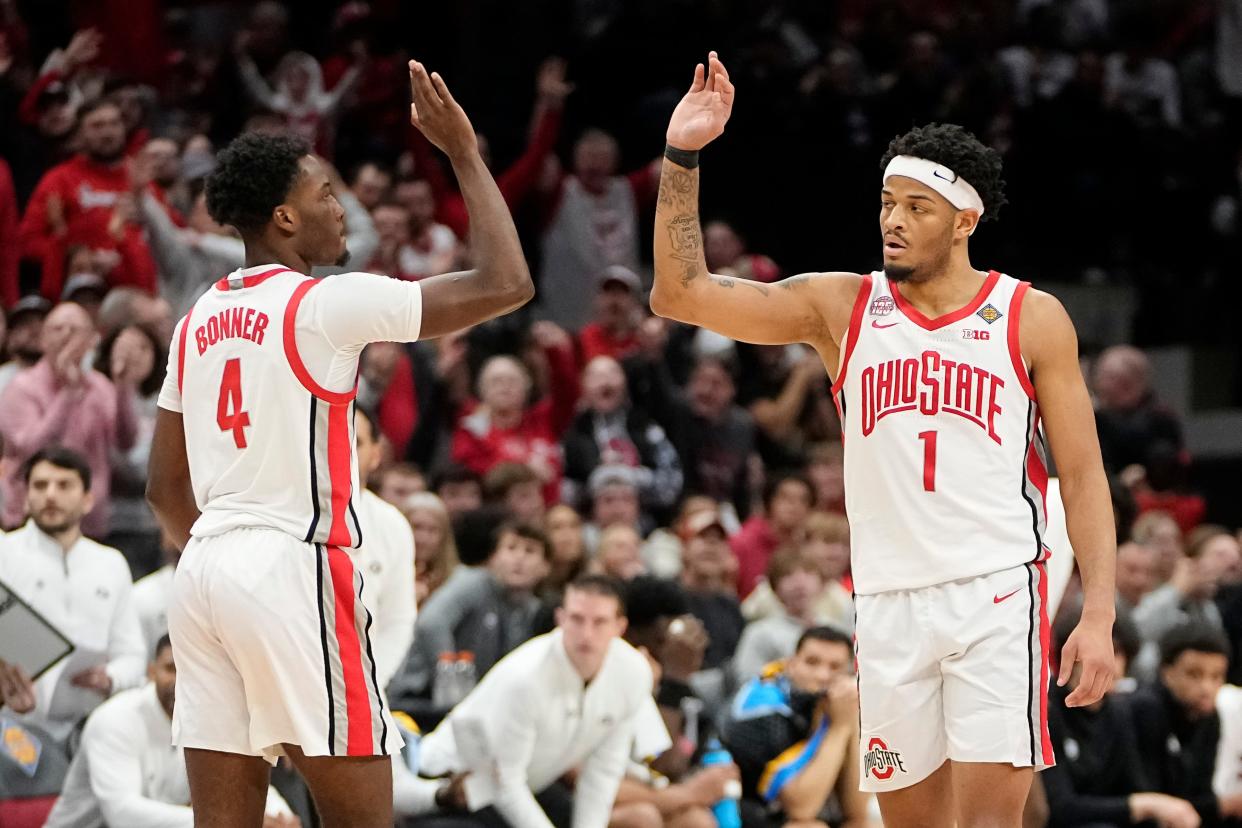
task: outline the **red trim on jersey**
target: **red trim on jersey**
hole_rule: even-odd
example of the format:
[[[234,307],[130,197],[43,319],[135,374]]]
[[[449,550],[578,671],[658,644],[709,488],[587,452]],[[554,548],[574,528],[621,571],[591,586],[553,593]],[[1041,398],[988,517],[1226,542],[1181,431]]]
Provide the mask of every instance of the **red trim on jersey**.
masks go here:
[[[839,375],[833,384],[831,390],[832,394],[837,394],[842,387],[846,376],[850,358],[858,340],[863,317],[872,288],[873,279],[871,274],[863,274],[859,290],[852,311],[846,337]]]
[[[295,375],[301,384],[313,395],[333,405],[344,405],[352,401],[356,395],[357,387],[349,392],[334,392],[320,386],[311,376],[300,356],[296,342],[296,314],[301,302],[308,291],[320,282],[310,277],[298,285],[291,296],[285,312],[283,328],[283,339],[286,356]]]
[[[1047,469],[1036,448],[1040,418],[1037,412],[1035,419],[1034,432],[1030,438],[1030,444],[1025,462],[1027,477],[1040,493],[1042,510],[1043,515],[1047,516],[1047,486],[1049,477]]]
[[[355,616],[354,567],[347,553],[337,546],[326,546],[332,582],[335,607],[335,631],[345,688],[347,731],[346,756],[367,756],[373,754],[373,730],[371,718],[371,707],[362,660],[361,644]]]
[[[1020,341],[1019,321],[1023,298],[1030,287],[1030,282],[1020,282],[1016,288],[1010,302],[1007,336],[1008,346],[1014,370],[1024,391],[1032,400],[1036,399],[1035,390],[1021,354]]]
[[[226,277],[216,282],[214,286],[217,290],[225,291],[237,289],[242,289],[254,287],[273,277],[282,273],[293,272],[290,268],[279,267],[253,275],[242,277],[240,288],[233,288],[230,279]]]
[[[183,394],[183,387],[187,338],[193,308],[192,306],[185,316],[182,321],[182,327],[179,335],[178,352],[178,370],[177,381],[179,394]]]
[[[1049,673],[1049,657],[1051,650],[1050,624],[1047,608],[1047,574],[1046,563],[1041,560],[1035,564],[1039,574],[1040,617],[1039,628],[1041,649],[1039,698],[1040,708],[1040,729],[1042,760],[1044,765],[1052,765],[1055,760],[1048,727],[1047,708]]]
[[[898,284],[890,281],[891,291],[896,304],[904,315],[924,329],[935,330],[959,321],[977,312],[993,289],[1000,278],[1000,274],[993,270],[989,274],[971,302],[959,309],[931,320],[906,300],[900,292]]]
[[[327,456],[329,476],[331,490],[329,500],[331,512],[327,543],[349,547],[355,545],[346,520],[352,488],[352,476],[351,465],[353,444],[350,438],[349,404],[329,406],[327,429]]]

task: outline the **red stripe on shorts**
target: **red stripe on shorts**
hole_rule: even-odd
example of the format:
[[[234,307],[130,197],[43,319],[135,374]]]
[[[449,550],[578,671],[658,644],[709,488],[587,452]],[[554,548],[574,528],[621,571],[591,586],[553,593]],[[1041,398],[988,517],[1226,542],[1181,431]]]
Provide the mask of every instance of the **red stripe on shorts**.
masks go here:
[[[1047,707],[1049,674],[1049,664],[1048,660],[1051,648],[1050,637],[1050,625],[1047,609],[1047,571],[1045,561],[1039,561],[1036,565],[1039,576],[1039,591],[1040,603],[1039,614],[1041,655],[1040,660],[1040,683],[1039,692],[1040,714],[1040,733],[1043,764],[1051,766],[1055,760],[1048,727]]]
[[[371,704],[362,663],[361,644],[355,618],[354,567],[347,553],[338,547],[329,545],[327,549],[329,568],[331,574],[335,605],[335,632],[345,688],[347,726],[347,741],[346,756],[368,756],[374,753]]]

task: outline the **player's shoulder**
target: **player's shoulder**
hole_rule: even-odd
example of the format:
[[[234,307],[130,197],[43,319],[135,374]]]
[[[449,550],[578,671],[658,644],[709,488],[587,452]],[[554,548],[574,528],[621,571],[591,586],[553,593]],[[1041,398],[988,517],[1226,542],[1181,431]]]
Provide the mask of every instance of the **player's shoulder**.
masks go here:
[[[1053,294],[1030,286],[1022,297],[1021,312],[1021,324],[1026,330],[1039,331],[1043,334],[1064,332],[1073,330],[1072,322],[1062,302]]]

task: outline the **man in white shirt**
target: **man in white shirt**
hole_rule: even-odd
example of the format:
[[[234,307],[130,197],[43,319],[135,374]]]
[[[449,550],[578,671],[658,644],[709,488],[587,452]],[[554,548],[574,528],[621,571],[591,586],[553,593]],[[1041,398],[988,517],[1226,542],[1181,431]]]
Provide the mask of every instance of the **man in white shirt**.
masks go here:
[[[82,536],[81,522],[92,506],[90,467],[81,455],[64,448],[48,448],[33,455],[26,465],[27,507],[30,518],[24,526],[0,539],[0,579],[74,643],[76,651],[33,683],[19,668],[0,662],[0,689],[6,706],[44,729],[55,738],[63,741],[78,723],[111,694],[141,684],[148,655],[131,597],[132,585],[129,566],[120,552]]]
[[[173,579],[181,554],[166,533],[162,533],[161,550],[166,562],[164,566],[136,581],[133,588],[133,601],[146,644],[148,652],[152,652],[156,644],[168,631],[167,613],[172,594]]]
[[[171,717],[174,704],[176,671],[170,640],[166,634],[157,642],[154,659],[148,667],[149,684],[120,693],[94,711],[83,730],[81,745],[70,766],[63,791],[45,824],[45,828],[102,828],[109,826],[132,828],[191,828],[193,821],[185,765],[181,750],[171,745]],[[296,828],[301,825],[275,790],[270,788],[263,828]]]
[[[371,637],[380,688],[384,688],[405,660],[413,640],[416,615],[415,590],[415,550],[412,528],[402,513],[369,489],[363,489],[360,500],[360,518],[367,531],[359,547],[348,550],[364,580],[364,594],[367,607],[374,615]],[[360,480],[367,480],[383,460],[377,425],[371,413],[356,405],[354,414],[355,436]]]
[[[466,773],[465,794],[474,819],[489,825],[517,828],[606,828],[635,737],[639,714],[651,702],[652,671],[645,657],[620,638],[627,626],[621,588],[612,579],[588,574],[570,583],[557,616],[557,630],[527,642],[500,661],[420,746],[420,771],[427,776]],[[558,780],[576,770],[576,781],[572,795]]]

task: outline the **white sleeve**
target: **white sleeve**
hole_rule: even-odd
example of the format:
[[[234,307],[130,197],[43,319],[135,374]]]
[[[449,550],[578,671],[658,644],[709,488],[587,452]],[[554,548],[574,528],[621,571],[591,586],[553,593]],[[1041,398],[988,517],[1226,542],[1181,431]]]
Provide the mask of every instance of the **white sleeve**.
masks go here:
[[[307,293],[299,310],[299,329],[304,326],[322,335],[336,351],[359,351],[370,342],[411,342],[417,340],[421,329],[422,315],[421,289],[418,284],[369,273],[347,273],[325,277],[317,287]]]
[[[88,762],[91,788],[107,824],[129,828],[192,828],[194,822],[191,807],[170,804],[147,798],[143,794],[143,769],[139,758],[146,748],[142,741],[146,731],[121,709],[101,708],[91,719],[83,733],[82,746]]]
[[[179,344],[181,331],[187,321],[184,316],[176,325],[168,352],[167,370],[165,379],[157,400],[158,407],[177,413],[183,413],[182,402],[179,384]]]
[[[515,687],[512,706],[494,711],[501,721],[494,731],[496,736],[492,745],[498,786],[492,804],[495,809],[512,828],[553,828],[553,824],[537,802],[527,778],[537,736],[536,729],[529,713],[538,709],[539,702],[520,689]]]
[[[374,652],[380,686],[385,687],[405,661],[413,641],[416,618],[415,590],[414,547],[413,533],[408,523],[398,512],[385,510],[387,519],[383,523],[382,528],[386,536],[378,542],[388,554],[383,564],[384,569],[375,607]],[[375,528],[380,529],[381,525],[375,523]]]
[[[572,828],[607,828],[618,789],[625,772],[635,735],[636,715],[632,712],[623,719],[618,721],[606,738],[592,751],[583,764],[576,783],[572,821]]]
[[[146,667],[149,660],[146,643],[133,598],[133,588],[129,569],[117,551],[108,550],[118,558],[116,567],[122,572],[117,574],[115,588],[120,592],[110,623],[107,650],[108,659],[106,671],[112,681],[112,693],[142,685],[146,678]]]

